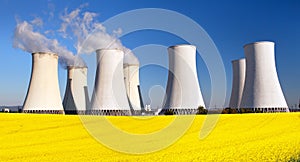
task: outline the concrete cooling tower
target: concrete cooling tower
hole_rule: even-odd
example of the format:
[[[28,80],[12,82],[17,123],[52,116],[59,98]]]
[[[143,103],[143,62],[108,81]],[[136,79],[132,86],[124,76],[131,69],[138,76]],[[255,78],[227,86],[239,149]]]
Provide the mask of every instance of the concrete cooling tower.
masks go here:
[[[95,82],[93,94],[92,99],[92,108],[90,113],[96,115],[131,115],[130,109],[126,93],[126,90],[124,82],[123,66],[123,62],[124,52],[120,50],[114,49],[101,49],[96,51],[97,57],[97,66]]]
[[[231,108],[240,108],[240,103],[241,103],[244,86],[246,71],[246,60],[244,59],[238,59],[240,60],[236,60],[232,61],[233,75],[232,85],[232,89],[230,101],[229,106]]]
[[[257,42],[245,45],[244,49],[246,60],[246,75],[244,89],[240,108],[247,108],[251,109],[255,111],[257,110],[265,112],[289,112],[288,107],[283,93],[278,79],[275,62],[274,49],[274,42],[262,41],[264,42]]]
[[[81,67],[69,66],[67,67],[68,73],[68,77],[66,89],[64,98],[63,103],[64,109],[66,114],[85,114],[89,107],[90,107],[90,103],[89,99],[87,81],[87,67]]]
[[[58,55],[53,53],[47,52],[38,52],[32,54],[32,70],[30,82],[26,98],[23,107],[23,113],[37,113],[58,114],[64,114],[63,104],[62,106],[58,80]]]
[[[124,64],[123,67],[124,74],[124,78],[127,95],[129,102],[130,107],[133,115],[140,115],[143,107],[141,100],[140,101],[141,97],[139,93],[139,64]]]
[[[162,110],[159,114],[164,114],[168,110],[172,110],[174,114],[197,114],[197,107],[201,106],[205,107],[200,88],[197,75],[196,64],[196,47],[192,45],[175,45],[177,46],[172,46],[168,48],[169,62],[169,70],[167,86],[165,99],[165,103]]]

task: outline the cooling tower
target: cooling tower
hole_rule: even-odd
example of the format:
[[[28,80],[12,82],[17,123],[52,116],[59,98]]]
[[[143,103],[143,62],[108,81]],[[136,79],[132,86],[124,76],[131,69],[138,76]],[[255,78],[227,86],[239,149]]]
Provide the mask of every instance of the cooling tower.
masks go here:
[[[246,63],[245,59],[238,59],[240,60],[236,60],[232,61],[233,74],[232,87],[231,96],[229,106],[231,108],[240,108],[240,105],[242,97],[244,87],[246,68]]]
[[[93,94],[92,99],[92,108],[90,113],[96,115],[129,115],[131,114],[126,92],[124,81],[123,66],[123,62],[124,52],[120,50],[114,49],[101,49],[96,51],[97,57],[97,66],[95,82]]]
[[[168,110],[172,110],[174,114],[197,114],[197,107],[201,106],[205,107],[199,85],[198,80],[196,66],[196,47],[192,45],[175,45],[177,46],[172,46],[168,48],[169,62],[169,70],[167,86],[165,99],[165,103],[162,110],[159,114],[164,114]]]
[[[141,114],[141,108],[143,107],[141,104],[139,90],[139,64],[124,64],[123,67],[124,74],[124,78],[127,95],[129,102],[130,107],[132,111],[132,114],[137,115]]]
[[[45,52],[38,52],[32,54],[32,70],[30,82],[26,98],[23,107],[23,113],[38,113],[59,114],[64,114],[64,110],[62,104],[60,95],[58,79],[58,55],[53,53]]]
[[[245,45],[244,49],[246,60],[246,75],[244,89],[240,108],[249,108],[255,111],[257,110],[265,112],[289,112],[288,107],[283,93],[278,79],[275,62],[274,47],[274,42],[262,41],[264,42],[257,42]]]
[[[63,103],[64,109],[66,114],[85,114],[87,109],[91,106],[88,105],[90,104],[89,99],[87,83],[87,67],[81,67],[69,66],[67,67],[68,73],[68,77],[66,89],[64,98]]]

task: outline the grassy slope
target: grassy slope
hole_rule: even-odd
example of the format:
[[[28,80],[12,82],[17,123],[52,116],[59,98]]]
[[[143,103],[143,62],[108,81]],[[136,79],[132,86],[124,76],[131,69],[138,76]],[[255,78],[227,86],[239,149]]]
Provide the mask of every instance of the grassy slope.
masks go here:
[[[143,161],[147,160],[156,161],[217,161],[259,161],[263,160],[266,161],[287,160],[300,154],[300,113],[287,113],[285,114],[254,114],[232,115],[221,115],[215,128],[208,137],[203,140],[199,140],[199,132],[206,116],[197,116],[193,123],[184,136],[179,139],[176,143],[167,148],[157,152],[140,155],[134,155],[117,152],[107,148],[95,140],[86,130],[78,116],[46,115],[12,114],[0,114],[0,161],[90,161],[97,161],[102,160],[113,161],[128,160]],[[108,117],[112,124],[125,131],[137,134],[155,132],[165,127],[174,120],[174,116],[159,116],[157,117],[134,118],[130,117]],[[143,145],[151,145],[153,141],[148,141]]]

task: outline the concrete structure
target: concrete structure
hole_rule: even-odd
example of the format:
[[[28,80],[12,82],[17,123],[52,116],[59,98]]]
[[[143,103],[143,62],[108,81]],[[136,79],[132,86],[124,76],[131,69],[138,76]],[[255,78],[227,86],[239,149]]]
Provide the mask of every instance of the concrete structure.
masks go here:
[[[233,74],[232,87],[231,96],[229,106],[231,108],[240,108],[240,103],[241,103],[244,86],[246,71],[246,60],[244,59],[238,59],[240,60],[236,60],[232,61]]]
[[[261,42],[257,42],[245,45],[244,49],[246,60],[246,75],[244,89],[241,103],[240,108],[247,108],[251,109],[255,111],[257,110],[265,112],[288,112],[289,110],[283,93],[278,79],[275,62],[274,47],[274,42],[263,41]]]
[[[124,78],[127,95],[129,102],[130,107],[133,115],[140,115],[142,110],[143,106],[141,103],[139,91],[139,64],[123,64]]]
[[[97,66],[95,82],[91,105],[92,103],[90,114],[99,115],[131,115],[130,109],[126,93],[126,90],[124,82],[123,66],[123,62],[124,52],[120,50],[114,49],[100,49],[96,51],[97,55]]]
[[[64,111],[62,103],[59,89],[58,74],[58,55],[54,53],[46,52],[38,52],[32,54],[32,70],[30,82],[26,98],[23,107],[23,113],[37,113],[58,114],[64,114]]]
[[[3,107],[2,112],[9,113],[10,111],[10,109],[8,108],[4,108]]]
[[[200,88],[197,75],[196,64],[196,47],[192,45],[175,45],[177,46],[172,46],[168,48],[169,62],[169,70],[167,86],[165,99],[165,103],[162,110],[159,114],[164,114],[168,110],[172,110],[176,114],[196,114],[198,106],[202,106],[205,107]]]
[[[68,73],[67,82],[64,99],[63,102],[64,109],[66,114],[85,114],[86,110],[90,108],[90,102],[88,93],[87,78],[87,67],[81,67],[69,66],[67,67]]]

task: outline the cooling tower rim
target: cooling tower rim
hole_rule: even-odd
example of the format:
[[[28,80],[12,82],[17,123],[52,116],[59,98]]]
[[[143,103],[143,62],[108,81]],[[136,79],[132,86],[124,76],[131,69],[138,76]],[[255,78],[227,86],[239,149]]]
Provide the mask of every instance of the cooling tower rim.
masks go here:
[[[241,59],[236,59],[231,61],[232,63],[244,61],[247,59],[243,58],[239,58]]]
[[[167,48],[170,49],[181,47],[192,47],[196,49],[196,46],[195,45],[187,44],[180,44],[176,45],[170,46]]]
[[[86,66],[78,66],[72,65],[68,65],[67,67],[68,71],[70,69],[86,69],[89,68],[85,65]]]
[[[251,45],[260,44],[270,44],[274,45],[276,43],[272,41],[258,41],[256,42],[249,43],[244,45],[243,48],[244,48]]]
[[[54,55],[58,56],[58,54],[53,52],[32,52],[32,55],[39,54],[45,54]]]

